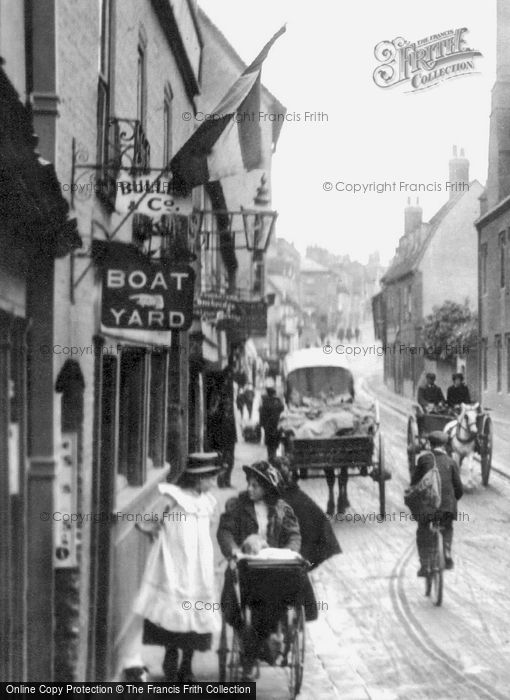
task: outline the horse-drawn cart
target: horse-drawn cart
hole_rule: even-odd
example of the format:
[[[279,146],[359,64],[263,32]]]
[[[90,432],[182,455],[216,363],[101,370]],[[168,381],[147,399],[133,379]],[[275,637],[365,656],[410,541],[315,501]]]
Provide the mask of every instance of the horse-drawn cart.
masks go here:
[[[385,513],[385,482],[391,476],[385,465],[383,440],[379,423],[379,410],[377,402],[364,403],[355,399],[353,375],[347,367],[336,358],[324,354],[321,349],[308,349],[294,352],[285,359],[286,400],[287,410],[282,419],[283,439],[285,454],[289,459],[291,470],[298,472],[300,477],[326,477],[329,490],[327,513],[331,515],[335,513],[334,484],[338,478],[339,492],[336,510],[342,514],[349,505],[347,494],[347,483],[350,476],[370,476],[378,485],[379,512],[383,517]]]
[[[458,420],[459,415],[453,412],[435,413],[425,413],[419,404],[413,404],[413,413],[408,417],[407,434],[407,451],[410,473],[414,470],[417,455],[426,448],[428,434],[435,430],[444,430]],[[474,451],[480,456],[482,484],[488,486],[492,460],[493,432],[492,421],[488,413],[482,410],[476,403],[476,412],[476,437],[473,433]]]

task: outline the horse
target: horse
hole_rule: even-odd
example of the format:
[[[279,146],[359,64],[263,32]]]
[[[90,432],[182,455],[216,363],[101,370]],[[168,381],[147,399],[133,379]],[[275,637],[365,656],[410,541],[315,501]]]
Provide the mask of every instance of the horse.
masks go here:
[[[460,407],[460,411],[456,418],[446,424],[443,430],[449,435],[451,448],[455,457],[460,471],[464,459],[467,459],[468,469],[468,479],[467,488],[474,488],[475,484],[473,468],[473,459],[478,435],[477,422],[477,417],[479,410],[479,403],[471,404],[466,404],[462,403]]]

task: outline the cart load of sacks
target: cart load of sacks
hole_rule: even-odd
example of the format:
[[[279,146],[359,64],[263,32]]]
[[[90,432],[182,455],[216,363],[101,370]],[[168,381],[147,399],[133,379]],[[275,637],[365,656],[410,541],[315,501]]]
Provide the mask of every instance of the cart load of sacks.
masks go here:
[[[303,398],[301,406],[289,406],[281,416],[279,426],[284,433],[292,433],[296,439],[330,438],[347,434],[362,435],[369,435],[375,432],[376,417],[375,404],[357,399],[353,402],[345,396],[338,396],[324,401],[313,398]]]

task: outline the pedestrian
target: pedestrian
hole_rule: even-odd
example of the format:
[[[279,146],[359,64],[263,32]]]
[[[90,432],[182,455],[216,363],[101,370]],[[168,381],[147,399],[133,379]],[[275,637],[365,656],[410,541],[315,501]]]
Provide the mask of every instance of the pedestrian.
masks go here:
[[[453,527],[453,521],[457,519],[457,501],[463,496],[463,489],[456,461],[447,455],[445,447],[448,441],[448,435],[441,431],[432,431],[428,437],[432,451],[421,455],[418,460],[411,482],[411,486],[417,484],[428,471],[436,464],[440,475],[441,485],[441,503],[436,513],[426,517],[418,517],[418,526],[416,536],[417,545],[420,561],[420,567],[417,576],[425,576],[431,549],[433,545],[434,534],[430,529],[430,521],[433,520],[439,523],[443,532],[443,537],[445,564],[445,569],[453,569],[454,565],[452,557]]]
[[[284,409],[283,403],[276,395],[276,390],[272,384],[266,384],[266,395],[262,397],[262,401],[260,409],[259,420],[261,426],[264,430],[264,437],[267,450],[268,460],[271,461],[276,456],[276,452],[279,444],[279,418]]]
[[[216,453],[194,453],[189,455],[186,468],[176,484],[165,483],[159,484],[159,491],[166,503],[166,508],[156,522],[136,526],[152,538],[154,543],[148,557],[140,589],[134,603],[134,611],[144,618],[143,644],[165,646],[163,669],[166,682],[193,682],[192,659],[194,651],[206,651],[211,648],[212,634],[218,627],[216,616],[211,612],[215,600],[214,579],[213,545],[210,533],[210,520],[216,505],[214,497],[209,493],[218,470]],[[200,600],[200,606],[193,605]]]
[[[217,537],[223,556],[230,558],[240,554],[243,548],[267,546],[277,548],[287,548],[299,553],[301,545],[299,525],[292,509],[279,495],[281,481],[278,472],[267,462],[262,461],[243,467],[247,479],[248,489],[226,502],[225,513],[221,514]],[[238,629],[243,634],[243,680],[254,680],[254,666],[257,656],[270,663],[274,662],[267,642],[268,636],[275,631],[282,612],[277,605],[269,599],[251,607],[251,625],[243,630],[235,593],[232,569],[228,567],[225,574],[225,581],[221,599],[221,607],[227,622]]]
[[[346,341],[349,345],[351,343],[353,335],[351,327],[349,326],[346,331]]]
[[[359,342],[361,333],[359,327],[356,327],[354,332],[356,344],[357,343]]]
[[[220,395],[218,409],[218,413],[215,424],[216,433],[214,437],[214,444],[221,454],[222,470],[218,476],[218,487],[223,488],[231,488],[231,475],[233,470],[235,458],[235,445],[237,441],[237,433],[234,409],[232,375],[232,371],[229,365],[223,372],[223,377],[220,389]]]
[[[281,494],[283,498],[292,508],[298,520],[301,534],[301,554],[311,565],[312,570],[332,556],[342,552],[330,522],[323,511],[298,485],[295,471],[291,471],[288,458],[284,457],[276,457],[272,463],[282,477],[282,485]]]
[[[343,342],[345,334],[345,331],[343,326],[341,326],[338,332],[338,339],[341,341],[339,342]]]
[[[245,389],[244,394],[244,403],[247,409],[250,422],[252,417],[254,397],[255,395],[252,384],[248,384]]]

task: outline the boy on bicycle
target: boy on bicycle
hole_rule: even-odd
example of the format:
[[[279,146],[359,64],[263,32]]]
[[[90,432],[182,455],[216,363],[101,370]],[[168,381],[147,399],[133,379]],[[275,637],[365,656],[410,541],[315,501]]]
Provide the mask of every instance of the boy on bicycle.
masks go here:
[[[446,454],[445,447],[448,441],[448,435],[441,431],[432,431],[428,437],[432,451],[419,457],[411,482],[411,486],[417,484],[422,478],[434,465],[435,460],[441,479],[441,503],[434,517],[419,519],[416,538],[420,562],[420,568],[417,575],[422,577],[426,575],[429,553],[433,544],[434,535],[429,526],[430,520],[433,519],[440,524],[443,531],[443,537],[445,561],[445,568],[451,570],[455,566],[452,559],[453,521],[457,519],[457,501],[464,495],[458,467],[455,461]]]

